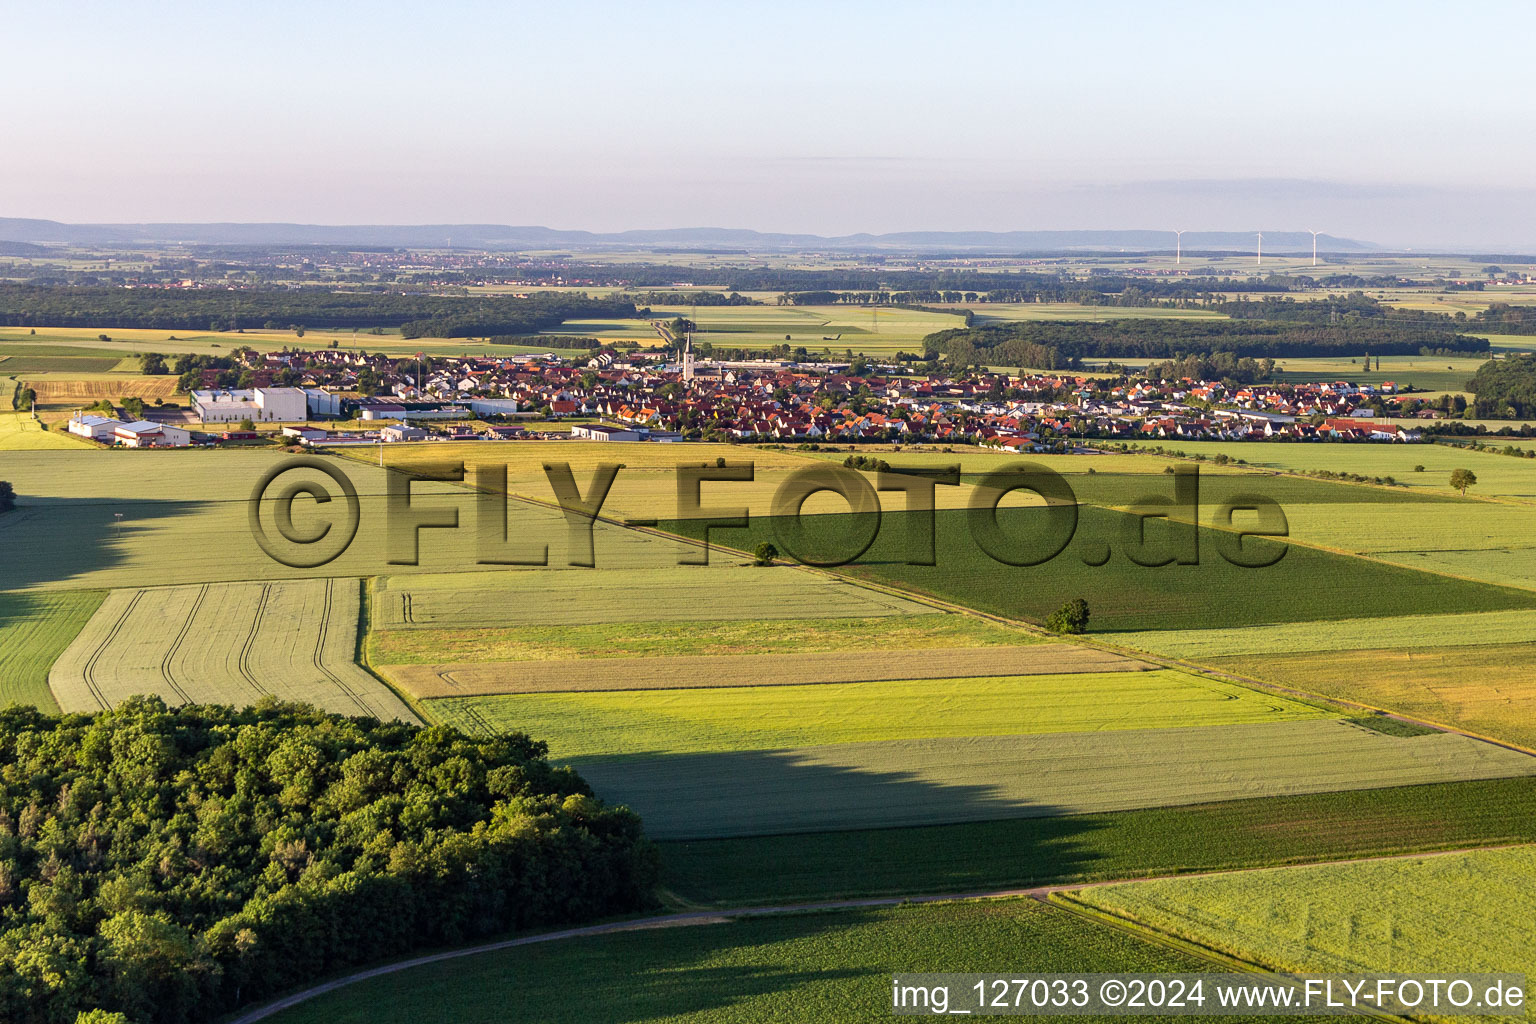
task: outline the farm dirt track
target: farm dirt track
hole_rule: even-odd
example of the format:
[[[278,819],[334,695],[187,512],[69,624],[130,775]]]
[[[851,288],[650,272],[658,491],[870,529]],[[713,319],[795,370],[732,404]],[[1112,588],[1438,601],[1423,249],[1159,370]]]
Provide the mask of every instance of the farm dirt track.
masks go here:
[[[1015,675],[1144,670],[1151,666],[1107,652],[1061,644],[1042,644],[1019,647],[957,648],[891,652],[834,652],[724,656],[696,656],[380,666],[380,670],[396,684],[418,698],[573,691],[599,691],[788,685],[897,680],[962,678],[986,675]]]
[[[64,711],[92,712],[112,706],[131,694],[157,694],[173,705],[190,702],[247,705],[268,696],[310,702],[330,712],[416,722],[416,716],[393,693],[353,662],[361,589],[357,580],[316,580],[297,582],[216,584],[114,591],[50,671],[49,684]]]

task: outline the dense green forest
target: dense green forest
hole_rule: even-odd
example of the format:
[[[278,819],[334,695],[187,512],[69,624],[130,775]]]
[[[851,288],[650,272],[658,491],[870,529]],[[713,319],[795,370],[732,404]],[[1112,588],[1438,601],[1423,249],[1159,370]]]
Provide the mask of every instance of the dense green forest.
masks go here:
[[[1492,303],[1488,308],[1478,312],[1474,321],[1476,329],[1503,334],[1536,334],[1536,308],[1528,306],[1516,306],[1505,303]]]
[[[468,297],[318,289],[280,290],[73,288],[0,283],[0,326],[135,328],[198,331],[302,325],[309,328],[398,327],[406,337],[460,337],[536,333],[573,318],[636,317],[633,303],[562,293],[540,293],[524,298],[506,296]]]
[[[658,861],[632,812],[604,806],[574,772],[547,764],[544,746],[519,735],[476,741],[451,730],[342,718],[299,705],[265,704],[246,710],[207,706],[168,707],[157,698],[134,698],[112,712],[54,718],[21,706],[0,711],[0,1019],[10,1024],[68,1024],[88,1008],[121,1012],[137,1024],[191,1024],[355,964],[529,927],[584,920],[643,907],[650,898]]]
[[[1176,359],[1185,355],[1221,352],[1252,359],[1319,356],[1384,355],[1415,355],[1425,352],[1487,353],[1488,341],[1422,325],[1364,318],[1338,323],[1312,323],[1307,321],[1135,319],[1086,323],[1022,322],[955,329],[934,333],[923,339],[926,353],[943,355],[957,365],[985,364],[1053,369],[1071,367],[1086,358],[1131,358]]]
[[[1523,419],[1536,416],[1536,355],[1513,355],[1484,363],[1468,382],[1467,389],[1475,395],[1474,408],[1477,417],[1487,419]]]

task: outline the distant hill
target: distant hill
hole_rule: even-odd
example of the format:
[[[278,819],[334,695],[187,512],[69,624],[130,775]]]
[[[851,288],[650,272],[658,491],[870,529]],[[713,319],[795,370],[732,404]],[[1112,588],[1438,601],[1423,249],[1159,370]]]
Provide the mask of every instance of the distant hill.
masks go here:
[[[212,223],[68,224],[45,220],[0,218],[0,242],[107,245],[140,243],[218,245],[338,245],[492,249],[631,247],[637,249],[661,247],[722,248],[757,250],[952,251],[1011,253],[1081,251],[1157,251],[1173,249],[1173,232],[1141,230],[1060,231],[944,231],[861,234],[829,237],[807,234],[766,233],[745,229],[700,227],[599,233],[541,227],[476,224],[410,225],[316,225],[277,223]],[[1256,239],[1251,232],[1185,232],[1183,246],[1186,251],[1252,251]],[[1312,238],[1307,232],[1276,232],[1265,235],[1265,250],[1272,252],[1311,252]],[[1382,251],[1372,243],[1323,235],[1318,247],[1329,252]]]

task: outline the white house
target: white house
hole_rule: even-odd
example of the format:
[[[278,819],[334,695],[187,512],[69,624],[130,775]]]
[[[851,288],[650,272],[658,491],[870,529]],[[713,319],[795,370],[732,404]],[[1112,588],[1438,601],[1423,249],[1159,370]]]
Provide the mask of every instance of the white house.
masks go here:
[[[191,444],[191,431],[182,428],[146,421],[137,421],[125,424],[119,423],[114,429],[113,435],[116,442],[128,447],[183,447]]]
[[[110,418],[76,413],[70,420],[68,426],[68,432],[94,440],[113,444],[115,428],[123,425],[120,421]]]
[[[249,418],[254,422],[305,422],[308,417],[309,399],[304,390],[299,388],[257,388],[253,389],[193,391],[191,395],[194,411],[203,423],[236,422]]]

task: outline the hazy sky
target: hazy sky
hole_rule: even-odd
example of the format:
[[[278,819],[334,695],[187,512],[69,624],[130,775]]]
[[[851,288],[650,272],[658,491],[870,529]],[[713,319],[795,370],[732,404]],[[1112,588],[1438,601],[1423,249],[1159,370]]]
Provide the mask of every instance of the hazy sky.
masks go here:
[[[946,3],[571,3],[209,3],[0,2],[6,97],[0,119],[0,214],[72,221],[291,221],[329,223],[509,223],[598,230],[708,225],[811,232],[1186,227],[1199,230],[1309,229],[1406,246],[1536,247],[1535,5],[1527,3]]]

